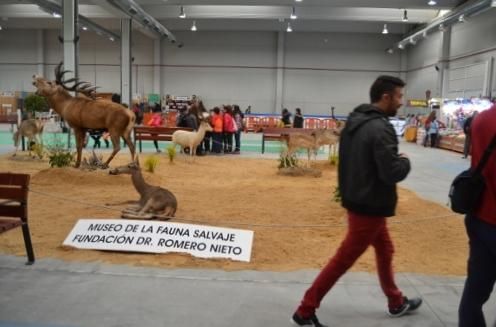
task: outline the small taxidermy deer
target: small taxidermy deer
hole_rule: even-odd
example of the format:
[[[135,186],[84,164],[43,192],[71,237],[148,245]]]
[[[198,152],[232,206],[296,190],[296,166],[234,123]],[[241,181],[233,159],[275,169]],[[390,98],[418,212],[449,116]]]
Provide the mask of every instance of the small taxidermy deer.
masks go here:
[[[140,168],[138,159],[136,158],[135,160],[127,165],[121,166],[110,170],[109,174],[115,175],[122,174],[131,174],[131,178],[136,191],[141,195],[137,206],[130,207],[122,211],[121,218],[134,219],[155,219],[168,220],[174,216],[177,209],[177,200],[173,193],[166,189],[161,187],[148,184],[144,179]]]
[[[35,119],[29,119],[22,121],[17,130],[13,135],[14,144],[16,149],[13,156],[16,156],[19,146],[22,137],[28,137],[28,147],[30,157],[31,155],[31,143],[35,142],[43,144],[42,135],[44,126],[42,121]]]

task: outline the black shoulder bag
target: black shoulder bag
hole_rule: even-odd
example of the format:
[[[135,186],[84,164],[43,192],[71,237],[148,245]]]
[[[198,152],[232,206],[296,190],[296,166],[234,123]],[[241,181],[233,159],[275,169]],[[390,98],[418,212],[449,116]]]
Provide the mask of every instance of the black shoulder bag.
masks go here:
[[[485,151],[482,158],[478,164],[475,170],[469,169],[462,172],[453,180],[449,193],[452,211],[462,214],[472,213],[477,208],[482,194],[485,188],[485,182],[483,174],[482,176],[482,171],[490,156],[496,146],[496,136],[494,136],[491,142]]]

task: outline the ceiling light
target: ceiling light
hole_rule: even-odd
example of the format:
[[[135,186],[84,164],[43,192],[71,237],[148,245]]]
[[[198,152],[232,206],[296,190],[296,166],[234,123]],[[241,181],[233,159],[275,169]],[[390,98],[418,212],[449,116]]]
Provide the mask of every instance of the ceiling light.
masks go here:
[[[437,2],[433,0],[429,0],[431,1],[428,1],[428,5],[431,6],[433,6],[437,4]]]
[[[85,26],[82,26],[82,30],[86,31],[89,29]]]
[[[392,48],[388,48],[387,50],[386,48],[386,53],[391,54],[395,53],[394,52],[394,49]]]
[[[297,2],[302,2],[304,0],[294,0]],[[495,0],[495,1],[496,1],[496,0]]]
[[[460,23],[464,23],[465,22],[465,18],[463,13],[462,16],[461,14],[458,18],[458,20]]]
[[[409,44],[415,45],[417,42],[412,36],[409,41],[411,43]]]
[[[289,22],[288,22],[286,31],[288,32],[292,32],[292,28]]]
[[[444,32],[445,30],[445,26],[441,23],[439,26],[439,31]]]
[[[295,7],[293,5],[292,10],[292,12],[290,16],[290,19],[297,19],[297,16],[295,11]]]
[[[197,31],[196,22],[197,21],[193,21],[193,24],[191,28],[191,31]]]
[[[383,31],[382,29],[382,34],[388,34],[389,33],[388,30],[387,24],[384,24]]]
[[[109,37],[109,40],[113,42],[116,40],[112,37]]]
[[[406,8],[403,13],[403,16],[402,20],[403,22],[407,22],[408,20],[408,14]]]
[[[496,7],[496,0],[493,0],[491,5],[492,7]]]
[[[0,26],[0,30],[2,30],[3,29],[1,25]]]
[[[404,45],[400,43],[400,45],[399,43],[397,47],[400,49],[404,49]]]
[[[183,6],[182,7],[181,5],[180,10],[179,18],[183,18],[182,19],[186,18],[186,16]]]
[[[53,11],[52,16],[56,18],[61,18],[62,17],[59,13],[55,12],[54,13]]]
[[[424,37],[422,38],[427,38],[428,34],[427,35],[427,30],[425,30],[422,35]]]

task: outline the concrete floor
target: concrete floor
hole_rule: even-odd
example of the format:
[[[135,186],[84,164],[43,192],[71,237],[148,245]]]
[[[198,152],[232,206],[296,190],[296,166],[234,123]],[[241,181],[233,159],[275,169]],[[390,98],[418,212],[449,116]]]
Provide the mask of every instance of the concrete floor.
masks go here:
[[[25,258],[0,255],[0,327],[13,326],[63,327],[74,326],[211,326],[215,327],[232,326],[243,327],[274,326],[290,326],[289,319],[304,292],[317,274],[316,269],[284,273],[248,271],[228,272],[217,270],[173,270],[90,263],[76,263],[50,259],[40,259],[32,266],[24,266]],[[318,314],[321,321],[333,326],[351,326],[355,327],[390,326],[457,326],[457,309],[464,281],[464,277],[444,277],[402,273],[397,275],[397,282],[406,295],[423,297],[424,304],[415,315],[392,319],[385,315],[385,300],[375,274],[361,273],[349,273],[342,278],[324,300]],[[409,155],[412,161],[413,170],[402,186],[417,192],[420,196],[445,205],[450,182],[455,175],[470,164],[460,154],[403,143],[400,150]],[[488,322],[493,323],[496,318],[496,297],[494,293],[485,309]],[[247,153],[243,155],[273,158],[274,154],[261,155],[254,153]]]

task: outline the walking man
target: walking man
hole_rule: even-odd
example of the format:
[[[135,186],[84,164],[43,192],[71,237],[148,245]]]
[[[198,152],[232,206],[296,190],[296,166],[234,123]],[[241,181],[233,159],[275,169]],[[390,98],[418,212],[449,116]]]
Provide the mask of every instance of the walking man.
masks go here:
[[[341,134],[339,154],[339,186],[342,198],[342,206],[348,210],[348,229],[347,234],[337,251],[320,273],[307,291],[292,318],[293,323],[300,326],[309,326],[326,327],[318,319],[315,313],[323,298],[338,280],[372,244],[375,250],[379,278],[381,287],[388,300],[388,314],[393,317],[398,317],[418,309],[422,302],[420,298],[406,298],[395,284],[392,263],[394,248],[387,228],[386,217],[394,216],[397,199],[396,184],[407,177],[410,169],[410,162],[406,155],[398,153],[398,143],[395,131],[388,119],[389,116],[395,116],[402,103],[404,83],[401,79],[389,76],[379,76],[370,89],[371,104],[361,104],[349,116],[344,129]]]
[[[469,253],[467,277],[459,309],[459,327],[487,327],[482,308],[489,298],[496,281],[496,148],[490,155],[482,172],[486,185],[477,209],[473,213],[465,215],[465,223],[469,241]],[[472,149],[471,166],[474,170],[482,158],[486,150],[496,137],[496,104],[490,109],[478,114],[471,123],[471,141]]]

